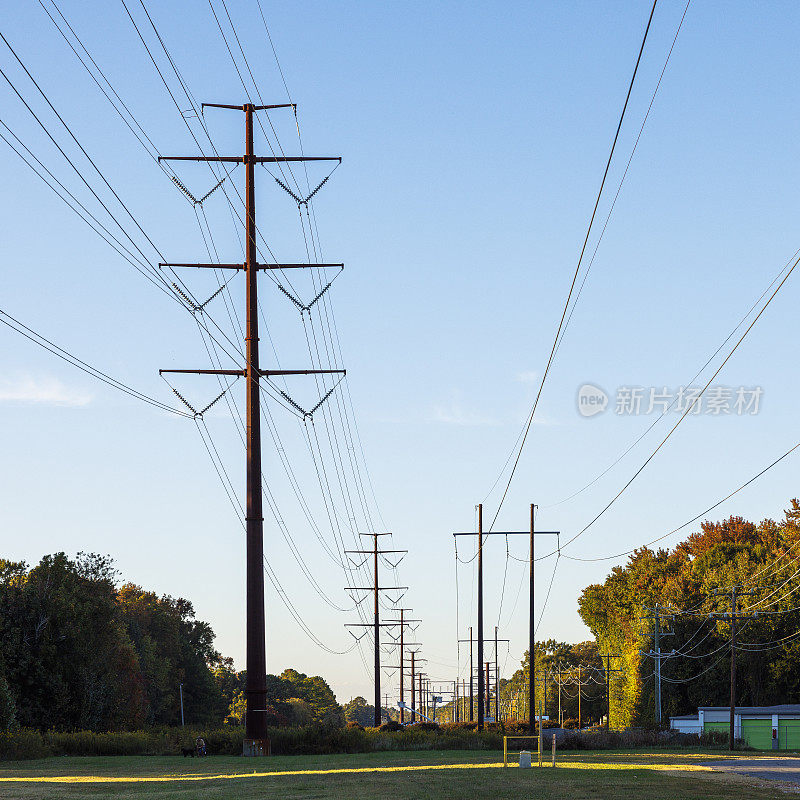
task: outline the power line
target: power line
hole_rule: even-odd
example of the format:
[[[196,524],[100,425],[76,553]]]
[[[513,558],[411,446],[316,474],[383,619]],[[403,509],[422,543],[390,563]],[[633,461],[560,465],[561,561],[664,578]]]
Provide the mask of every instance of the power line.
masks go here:
[[[800,261],[800,256],[794,262],[784,278],[776,288],[762,308],[708,381],[693,400],[675,424],[650,455],[628,481],[604,508],[580,531],[564,543],[563,547],[569,545],[585,533],[617,500],[641,473],[656,455],[689,413],[738,348],[791,275]]]
[[[727,336],[689,381],[685,382],[684,386],[691,386],[694,382],[707,368],[746,321],[786,270],[790,268],[793,260],[800,254],[799,249],[789,259]],[[672,401],[653,421],[613,462],[584,486],[563,499],[544,507],[545,509],[555,507],[575,498],[593,485],[601,478],[622,461],[624,457],[658,425],[675,405],[677,399],[677,395]]]
[[[610,152],[579,257],[548,360],[532,409],[524,429],[524,433],[510,474],[505,488],[489,530],[492,530],[505,500],[515,473],[530,430],[539,401],[555,355],[557,345],[577,279],[610,167],[634,84],[653,17],[658,0],[654,0],[647,23],[634,69],[620,116]]]
[[[94,367],[27,326],[0,308],[0,322],[35,344],[89,375],[116,389],[162,410],[191,419],[192,415],[168,405],[133,388],[121,381]]]
[[[633,553],[638,549],[649,546],[671,536],[702,518],[755,481],[786,458],[800,447],[800,442],[798,442],[767,466],[759,472],[726,496],[692,518],[671,530],[667,533],[627,551],[608,556],[588,558],[569,555],[562,553],[563,557],[573,561],[590,562],[613,560]]]

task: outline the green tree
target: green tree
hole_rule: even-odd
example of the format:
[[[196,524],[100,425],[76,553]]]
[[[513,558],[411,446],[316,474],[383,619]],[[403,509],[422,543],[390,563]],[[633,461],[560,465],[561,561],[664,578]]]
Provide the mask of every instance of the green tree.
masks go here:
[[[349,701],[343,708],[344,718],[349,722],[355,722],[365,727],[369,727],[374,725],[375,715],[375,707],[368,704],[365,698],[358,696]]]
[[[727,705],[729,661],[725,653],[730,628],[709,620],[708,612],[730,610],[723,597],[713,594],[734,585],[776,584],[777,592],[767,589],[747,599],[747,604],[770,613],[749,620],[740,631],[741,643],[779,642],[786,637],[785,644],[762,651],[740,651],[737,701],[743,705],[762,705],[800,700],[800,679],[797,668],[800,648],[794,635],[800,624],[796,595],[800,581],[792,566],[800,540],[800,506],[795,498],[781,521],[766,520],[756,524],[735,516],[719,522],[706,522],[671,550],[642,548],[634,552],[623,567],[615,567],[603,583],[586,587],[579,600],[579,612],[604,652],[617,652],[623,657],[614,664],[623,671],[613,674],[611,693],[611,725],[651,724],[654,716],[653,660],[640,652],[652,647],[652,627],[641,620],[656,603],[698,613],[677,616],[666,624],[672,635],[662,643],[686,655],[666,661],[663,666],[662,707],[664,717],[695,710],[698,705]]]

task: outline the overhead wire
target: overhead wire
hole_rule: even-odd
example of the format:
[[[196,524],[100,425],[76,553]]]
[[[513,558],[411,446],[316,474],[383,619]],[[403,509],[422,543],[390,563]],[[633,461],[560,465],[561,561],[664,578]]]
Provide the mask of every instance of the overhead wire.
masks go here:
[[[135,398],[162,410],[181,416],[191,418],[192,415],[164,403],[134,388],[91,365],[37,332],[0,308],[0,322],[16,332],[64,361],[106,384]]]
[[[507,482],[489,529],[492,530],[503,506],[518,466],[542,393],[543,389],[551,368],[560,334],[565,322],[567,312],[577,280],[607,178],[639,67],[658,0],[654,0],[642,40],[634,69],[629,85],[599,189],[567,297],[548,359],[531,412],[524,427],[524,432]]]

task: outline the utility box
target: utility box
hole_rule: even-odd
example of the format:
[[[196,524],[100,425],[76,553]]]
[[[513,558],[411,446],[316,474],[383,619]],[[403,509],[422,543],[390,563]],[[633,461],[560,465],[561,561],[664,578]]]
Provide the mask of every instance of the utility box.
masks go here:
[[[532,762],[531,753],[524,750],[520,752],[519,763],[519,768],[531,768]]]

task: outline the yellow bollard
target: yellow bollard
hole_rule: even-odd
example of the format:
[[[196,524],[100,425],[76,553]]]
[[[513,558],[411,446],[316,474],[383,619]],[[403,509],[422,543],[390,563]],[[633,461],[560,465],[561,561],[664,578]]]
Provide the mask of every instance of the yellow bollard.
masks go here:
[[[539,707],[539,725],[538,748],[538,766],[542,768],[543,762],[543,743],[542,706],[540,702]]]

